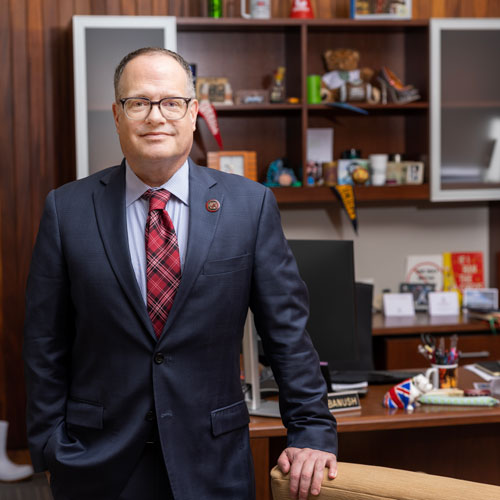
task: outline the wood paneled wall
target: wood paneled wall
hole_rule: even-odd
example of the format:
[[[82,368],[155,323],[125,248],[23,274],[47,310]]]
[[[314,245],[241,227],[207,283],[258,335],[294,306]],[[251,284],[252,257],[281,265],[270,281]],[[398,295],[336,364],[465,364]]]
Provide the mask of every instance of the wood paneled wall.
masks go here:
[[[75,170],[71,27],[71,16],[76,15],[168,15],[197,16],[207,14],[206,0],[0,0],[0,58],[2,65],[0,84],[1,121],[0,129],[0,213],[2,218],[0,228],[0,349],[0,418],[10,421],[9,447],[25,447],[25,395],[21,354],[25,283],[29,267],[30,257],[44,200],[49,190],[73,179]],[[500,1],[494,0],[414,0],[414,18],[445,17],[500,17]],[[349,0],[311,0],[316,17],[327,18],[345,18],[349,16]],[[273,0],[273,17],[288,17],[290,10],[291,0]],[[239,0],[225,0],[225,13],[239,15]]]

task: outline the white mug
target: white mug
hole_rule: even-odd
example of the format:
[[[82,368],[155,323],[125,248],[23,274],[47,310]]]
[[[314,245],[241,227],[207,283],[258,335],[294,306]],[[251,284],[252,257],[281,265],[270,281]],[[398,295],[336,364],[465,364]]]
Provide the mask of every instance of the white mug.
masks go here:
[[[458,364],[442,365],[432,364],[431,368],[427,369],[425,375],[429,380],[435,389],[444,388],[456,388],[457,384],[457,374]]]
[[[241,14],[243,18],[268,19],[271,17],[271,0],[250,0],[250,14],[246,12],[246,0],[241,0]]]
[[[375,186],[380,186],[385,184],[386,180],[386,176],[388,156],[387,154],[373,154],[369,156],[371,171],[372,169],[372,184]]]

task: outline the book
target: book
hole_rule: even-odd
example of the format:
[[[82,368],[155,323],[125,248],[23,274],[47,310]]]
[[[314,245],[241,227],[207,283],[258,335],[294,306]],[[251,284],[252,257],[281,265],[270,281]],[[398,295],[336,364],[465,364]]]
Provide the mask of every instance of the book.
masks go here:
[[[481,362],[475,363],[474,366],[478,369],[494,377],[500,377],[500,361],[483,361]]]
[[[445,291],[457,291],[461,300],[465,288],[485,288],[484,275],[483,252],[447,252],[443,254],[443,286]]]

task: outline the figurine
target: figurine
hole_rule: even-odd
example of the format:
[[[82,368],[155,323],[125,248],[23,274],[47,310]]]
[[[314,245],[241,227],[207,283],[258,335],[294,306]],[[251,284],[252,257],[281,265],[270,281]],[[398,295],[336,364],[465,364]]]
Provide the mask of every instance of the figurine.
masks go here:
[[[274,74],[273,81],[270,92],[270,103],[284,103],[286,95],[284,78],[285,76],[285,67],[279,66]]]
[[[392,388],[384,395],[383,406],[387,408],[397,408],[406,409],[410,412],[414,410],[414,404],[419,397],[433,389],[433,386],[425,375],[420,374],[412,378],[405,380]]]
[[[358,68],[360,55],[358,51],[350,49],[338,49],[334,50],[327,50],[324,54],[325,64],[328,71],[322,78],[322,100],[328,102],[339,101],[343,102],[350,101],[366,101],[372,103],[377,103],[380,99],[380,91],[371,85],[371,80],[374,74],[373,70],[366,67],[362,68]]]
[[[282,159],[278,159],[270,163],[266,176],[266,180],[264,184],[268,187],[290,187],[288,186],[297,187],[301,185],[301,184],[297,179],[292,169],[285,167],[285,161]]]
[[[389,97],[390,102],[394,102],[398,104],[405,104],[420,99],[419,91],[412,85],[404,85],[398,77],[389,69],[383,66],[377,79],[382,89],[382,103],[386,104]]]

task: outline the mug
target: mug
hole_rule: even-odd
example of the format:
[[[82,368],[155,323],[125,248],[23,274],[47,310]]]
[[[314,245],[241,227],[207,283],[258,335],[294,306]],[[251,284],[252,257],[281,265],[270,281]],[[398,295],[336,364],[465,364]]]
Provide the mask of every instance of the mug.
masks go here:
[[[388,154],[369,154],[370,165],[372,173],[372,184],[375,186],[380,186],[385,184],[386,180],[387,165],[388,159]]]
[[[269,19],[271,16],[271,0],[250,0],[250,14],[246,12],[246,0],[241,0],[241,13],[242,17],[247,19],[251,18],[260,19]]]
[[[307,100],[309,104],[321,104],[321,75],[307,75]]]
[[[432,384],[435,389],[456,388],[458,380],[458,364],[442,365],[432,364],[430,368],[426,371],[425,375],[429,380]]]

